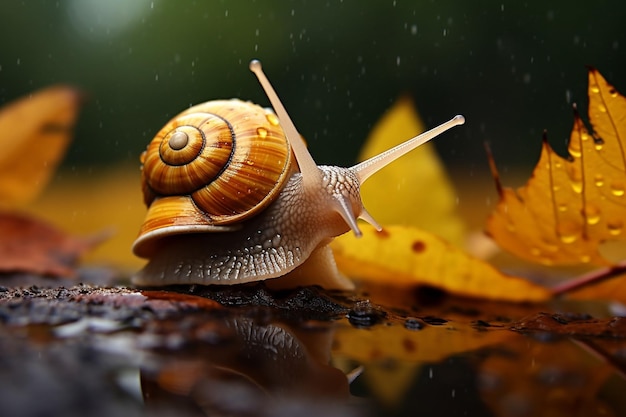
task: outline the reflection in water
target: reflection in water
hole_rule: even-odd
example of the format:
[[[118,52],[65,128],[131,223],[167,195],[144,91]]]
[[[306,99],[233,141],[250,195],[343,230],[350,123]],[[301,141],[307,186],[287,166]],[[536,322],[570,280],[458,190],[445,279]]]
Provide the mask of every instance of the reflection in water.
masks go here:
[[[589,354],[589,346],[564,338],[546,340],[516,333],[496,321],[475,323],[466,316],[448,313],[449,321],[430,320],[417,330],[410,330],[394,319],[368,328],[355,328],[345,319],[331,323],[309,322],[299,326],[280,323],[261,323],[246,317],[211,318],[209,322],[196,321],[195,343],[187,343],[184,348],[159,352],[155,368],[145,367],[142,373],[142,386],[146,407],[151,411],[173,410],[179,415],[285,415],[320,416],[407,415],[486,416],[618,416],[621,411],[621,396],[614,394],[626,388],[626,382],[613,365]],[[346,374],[361,365],[365,369],[350,386]],[[604,343],[602,349],[625,349],[622,340]],[[179,322],[171,324],[179,328],[192,326]],[[162,333],[171,334],[171,327]]]
[[[272,415],[295,407],[302,410],[298,415],[356,415],[357,411],[350,397],[348,379],[344,373],[328,364],[333,334],[332,326],[317,324],[308,328],[293,329],[284,324],[257,324],[253,319],[241,317],[226,319],[222,322],[215,322],[221,337],[218,343],[202,343],[177,353],[175,358],[166,358],[165,364],[154,371],[146,370],[142,371],[142,388],[147,407],[152,410],[174,409],[179,411],[183,408],[198,415]]]
[[[518,306],[451,300],[434,305],[400,303],[401,297],[394,297],[395,309],[358,303],[358,321],[351,320],[353,307],[344,319],[335,313],[323,322],[302,318],[302,309],[293,317],[280,316],[275,309],[256,306],[228,307],[198,296],[160,292],[141,295],[123,289],[94,291],[81,285],[71,289],[0,289],[0,414],[26,416],[56,415],[71,416],[151,415],[156,417],[221,415],[240,416],[412,416],[416,415],[525,417],[548,416],[626,416],[626,340],[624,333],[604,332],[618,327],[623,319],[593,321],[570,314],[546,314],[547,306]],[[539,316],[541,327],[527,335],[512,331],[524,322],[529,329]],[[143,402],[139,402],[133,383],[140,367]],[[381,310],[387,313],[378,320],[365,320],[365,315]],[[364,369],[351,384],[345,375],[358,368]],[[294,301],[283,294],[273,301]],[[556,332],[567,333],[570,337],[557,337]]]

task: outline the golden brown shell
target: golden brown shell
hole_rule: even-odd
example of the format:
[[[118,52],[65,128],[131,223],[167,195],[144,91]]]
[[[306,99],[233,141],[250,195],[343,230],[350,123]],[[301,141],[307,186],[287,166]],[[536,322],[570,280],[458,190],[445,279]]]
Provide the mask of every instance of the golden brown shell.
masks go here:
[[[142,155],[142,188],[148,213],[133,248],[138,256],[149,256],[152,240],[165,235],[201,231],[231,230],[238,228],[237,223],[261,211],[278,196],[292,170],[291,150],[276,116],[271,111],[249,102],[233,99],[211,101],[192,107],[176,116],[159,131]]]

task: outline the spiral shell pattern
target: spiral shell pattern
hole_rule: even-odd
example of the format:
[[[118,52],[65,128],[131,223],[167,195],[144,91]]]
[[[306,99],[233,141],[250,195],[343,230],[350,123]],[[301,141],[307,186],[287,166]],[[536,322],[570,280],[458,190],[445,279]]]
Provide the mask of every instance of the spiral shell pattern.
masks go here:
[[[241,220],[263,209],[278,195],[291,171],[292,160],[290,147],[276,117],[272,112],[252,103],[235,99],[212,101],[192,107],[176,116],[155,136],[142,156],[142,185],[145,203],[150,206],[154,200],[170,196],[188,195],[209,224],[230,224]]]

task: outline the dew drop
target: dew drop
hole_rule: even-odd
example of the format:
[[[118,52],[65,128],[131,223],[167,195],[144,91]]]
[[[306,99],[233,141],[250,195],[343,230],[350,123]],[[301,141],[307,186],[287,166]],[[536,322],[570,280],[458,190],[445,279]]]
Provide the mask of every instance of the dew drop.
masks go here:
[[[596,142],[594,146],[596,151],[601,151],[603,148],[603,144],[601,143]]]
[[[543,243],[543,247],[545,251],[555,253],[559,251],[559,246],[554,244],[551,242],[544,240],[541,242]]]
[[[623,196],[625,192],[624,185],[622,182],[617,181],[613,181],[610,186],[611,190],[611,193],[615,196],[619,197]]]
[[[262,139],[266,138],[268,134],[268,133],[267,129],[263,128],[264,127],[260,127],[256,129],[257,135]]]
[[[559,240],[563,243],[568,244],[572,243],[576,241],[580,238],[581,234],[580,226],[577,221],[566,221],[558,223],[557,233]]]
[[[267,121],[274,126],[278,126],[279,125],[279,121],[277,116],[273,113],[268,113],[266,116]]]
[[[574,149],[570,148],[569,150],[569,154],[574,157],[576,158],[580,158],[582,154],[580,150],[581,149]]]
[[[584,212],[586,220],[589,225],[593,225],[598,224],[601,218],[601,211],[598,207],[591,205],[589,205],[584,208]]]
[[[607,112],[607,110],[605,106],[603,105],[599,105],[598,108],[599,111],[605,113]]]
[[[578,236],[574,234],[570,234],[566,235],[562,235],[561,234],[560,239],[563,243],[568,244],[575,242],[577,240]]]
[[[597,187],[602,187],[604,184],[604,179],[602,175],[598,174],[594,177],[594,182]]]
[[[593,93],[599,93],[600,91],[598,87],[596,86],[594,86],[590,88],[590,91]]]
[[[563,203],[559,203],[557,206],[557,210],[560,212],[566,212],[568,208],[567,204]]]
[[[623,224],[621,221],[617,220],[612,222],[607,222],[607,226],[609,234],[613,236],[616,236],[621,234],[623,230]]]
[[[572,190],[577,193],[582,193],[583,187],[583,182],[579,180],[571,180],[570,185],[571,183]]]

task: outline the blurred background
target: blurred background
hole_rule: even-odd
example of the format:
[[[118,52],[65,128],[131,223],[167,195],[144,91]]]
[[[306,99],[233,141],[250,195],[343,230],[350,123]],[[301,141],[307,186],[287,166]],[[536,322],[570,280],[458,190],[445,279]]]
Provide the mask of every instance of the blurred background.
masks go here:
[[[81,87],[88,98],[65,166],[91,166],[134,161],[151,137],[171,117],[192,104],[216,98],[237,97],[268,105],[268,101],[246,65],[253,58],[259,58],[319,163],[350,164],[374,122],[400,94],[411,93],[428,128],[462,112],[467,118],[467,125],[435,141],[441,156],[462,168],[484,167],[483,141],[490,141],[501,165],[532,164],[537,160],[542,129],[548,129],[551,142],[562,149],[572,124],[570,105],[576,101],[583,110],[586,100],[586,65],[596,66],[610,82],[625,91],[626,31],[620,29],[626,14],[625,3],[601,1],[595,3],[494,1],[421,1],[391,0],[364,3],[356,0],[318,2],[302,0],[214,1],[106,0],[70,0],[61,2],[29,0],[0,3],[0,104],[50,84],[67,83]]]
[[[434,143],[455,180],[489,175],[482,142],[489,141],[507,184],[506,173],[521,167],[527,175],[539,156],[542,131],[547,128],[550,142],[563,153],[571,127],[573,102],[586,114],[586,65],[594,66],[621,91],[626,93],[626,31],[620,29],[626,16],[625,2],[508,1],[423,1],[391,0],[371,2],[356,1],[265,0],[249,1],[77,0],[57,1],[28,0],[0,3],[0,105],[50,84],[67,83],[83,89],[87,98],[73,141],[59,176],[94,175],[116,165],[138,166],[138,156],[152,137],[172,116],[191,105],[212,99],[238,97],[266,105],[270,104],[247,65],[252,58],[259,58],[299,130],[305,136],[314,157],[319,164],[351,165],[373,124],[401,94],[411,94],[427,127],[432,127],[461,112],[468,123],[437,139]]]

